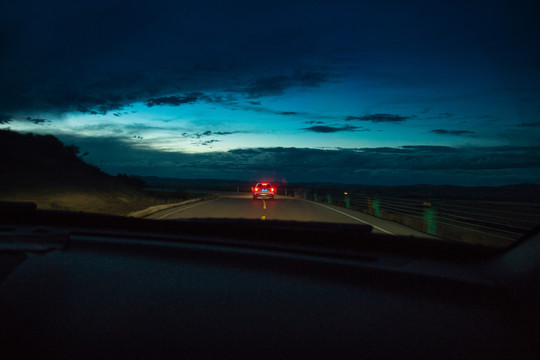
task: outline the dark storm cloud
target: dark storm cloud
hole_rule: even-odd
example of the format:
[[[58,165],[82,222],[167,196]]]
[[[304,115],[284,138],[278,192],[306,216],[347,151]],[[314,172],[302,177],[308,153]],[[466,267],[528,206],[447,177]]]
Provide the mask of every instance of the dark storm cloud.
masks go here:
[[[283,148],[263,148],[248,152],[231,151],[220,155],[218,160],[206,162],[205,166],[221,168],[227,171],[247,174],[267,171],[269,167],[275,169],[290,181],[308,181],[312,180],[382,184],[403,183],[432,183],[473,185],[484,184],[492,185],[516,182],[520,180],[533,182],[540,173],[540,160],[537,155],[540,148],[485,148],[465,149],[425,146],[404,148],[388,148],[345,150],[330,150]],[[198,166],[195,162],[191,162],[190,166]]]
[[[47,122],[49,120],[39,118],[35,118],[27,117],[26,120],[35,124],[43,124]]]
[[[454,115],[454,114],[446,112],[444,113],[440,113],[437,115],[433,115],[422,117],[424,119],[434,120],[435,119],[449,119],[455,116]],[[426,114],[426,112],[421,112],[421,114]]]
[[[228,153],[235,154],[258,154],[262,151],[256,148],[249,148],[247,149],[237,149],[229,150]]]
[[[346,126],[337,127],[329,126],[312,126],[307,128],[303,128],[302,130],[315,132],[318,133],[328,133],[343,132],[354,131],[358,131],[362,127],[358,127],[346,125]],[[365,129],[361,131],[366,131],[366,129]]]
[[[475,170],[482,169],[487,170],[529,168],[540,169],[540,159],[537,155],[540,147],[500,147],[478,148],[459,148],[440,146],[407,146],[396,148],[372,148],[329,150],[290,148],[269,148],[251,149],[251,151],[230,151],[226,154],[234,154],[237,160],[241,159],[242,163],[249,163],[256,166],[262,158],[271,158],[271,162],[278,168],[290,168],[294,167],[305,168],[318,164],[330,164],[338,170],[345,171],[350,168],[371,170],[382,169],[422,170]],[[261,164],[269,164],[265,162]]]
[[[300,148],[259,148],[235,149],[224,152],[201,153],[195,154],[156,151],[126,141],[121,138],[95,138],[63,137],[61,141],[79,146],[82,152],[89,152],[86,161],[96,165],[102,164],[104,170],[112,174],[125,173],[140,175],[151,174],[164,177],[232,179],[256,179],[262,174],[275,173],[278,179],[286,179],[290,181],[330,181],[346,183],[383,184],[414,184],[423,183],[469,185],[499,185],[523,182],[537,183],[540,173],[540,146],[522,147],[473,147],[461,148],[446,146],[410,146],[329,150]],[[201,141],[195,145],[210,146],[217,139]],[[113,160],[110,156],[111,152],[117,154]]]
[[[423,145],[422,145],[405,145],[407,146],[402,146],[398,148],[374,148],[374,151],[381,151],[385,152],[390,151],[396,151],[412,153],[431,152],[431,151],[440,152],[454,152],[459,151],[459,149],[448,146]],[[369,151],[369,149],[365,149],[362,151]]]
[[[430,131],[431,133],[441,135],[446,135],[463,136],[467,136],[474,135],[475,133],[471,131],[465,130],[455,130],[439,129],[435,129]]]
[[[12,121],[12,120],[11,116],[4,114],[0,114],[0,124],[6,124]]]
[[[4,1],[0,15],[0,41],[3,49],[0,59],[0,111],[13,115],[35,110],[63,112],[76,111],[99,114],[120,109],[132,103],[198,91],[208,93],[221,92],[225,89],[251,97],[282,94],[289,88],[312,88],[337,78],[336,74],[346,74],[353,64],[380,75],[379,61],[390,59],[397,65],[402,62],[438,69],[454,59],[476,54],[469,49],[478,48],[481,54],[502,54],[503,60],[512,60],[512,67],[537,67],[538,49],[534,46],[538,29],[536,1],[529,1],[517,6],[492,1],[487,12],[485,3],[424,2],[409,4],[383,1],[377,2],[346,1],[320,2],[268,2],[236,1],[232,3],[214,0],[200,1],[160,1],[156,2],[88,0],[73,2],[62,0]],[[505,48],[510,43],[518,50],[526,47],[528,56],[521,65],[515,59],[521,59],[520,52]],[[409,75],[425,81],[420,70]],[[396,75],[384,78],[394,83]]]
[[[146,106],[150,107],[157,106],[178,106],[186,104],[191,104],[199,102],[211,103],[218,104],[226,105],[230,105],[234,106],[238,100],[234,95],[228,94],[227,96],[211,94],[208,94],[200,92],[193,92],[182,95],[184,96],[178,95],[147,99],[145,102]]]
[[[528,123],[521,123],[517,126],[522,127],[540,127],[540,122],[532,122]]]
[[[280,94],[291,87],[315,88],[332,77],[328,71],[321,71],[324,55],[336,44],[331,38],[324,41],[318,36],[336,28],[331,24],[322,24],[320,20],[330,19],[324,6],[311,4],[308,13],[302,4],[286,4],[286,15],[282,10],[281,4],[257,4],[246,1],[235,2],[235,6],[217,1],[186,2],[162,1],[155,4],[128,1],[82,0],[75,6],[68,1],[54,0],[46,2],[31,0],[23,2],[7,2],[0,13],[0,39],[3,51],[0,60],[0,109],[12,116],[31,111],[44,111],[60,113],[75,111],[94,114],[101,114],[121,109],[135,102],[148,101],[149,105],[180,105],[195,99],[167,97],[201,91],[208,94],[222,92],[227,88],[232,93],[258,97],[270,94]]]
[[[259,97],[271,95],[282,95],[287,89],[295,87],[316,87],[336,76],[329,73],[317,71],[300,71],[296,70],[292,75],[281,75],[263,76],[256,79],[249,83],[247,87],[240,89],[240,91],[246,93],[251,97]]]
[[[376,114],[361,116],[348,116],[344,119],[347,121],[370,121],[376,123],[385,123],[383,122],[392,123],[397,123],[402,122],[412,117],[407,116],[403,116],[395,114],[387,114],[381,113],[383,114]]]
[[[182,96],[172,96],[156,98],[146,100],[145,103],[148,107],[157,106],[178,106],[184,104],[191,104],[196,102],[204,95],[201,93],[192,93]]]
[[[248,87],[243,90],[251,96],[255,97],[267,95],[281,95],[286,88],[292,87],[294,83],[290,77],[281,75],[272,76],[262,77],[250,83]]]

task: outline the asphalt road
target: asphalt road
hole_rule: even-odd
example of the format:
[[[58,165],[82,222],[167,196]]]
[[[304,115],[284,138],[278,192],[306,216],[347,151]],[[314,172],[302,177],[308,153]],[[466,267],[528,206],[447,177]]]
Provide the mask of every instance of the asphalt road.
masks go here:
[[[330,222],[356,224],[367,224],[373,226],[373,232],[397,235],[410,235],[433,238],[429,235],[403,225],[368,215],[357,211],[331,205],[282,196],[278,196],[273,200],[253,200],[251,194],[235,194],[223,195],[216,199],[189,204],[160,211],[146,217],[148,218],[173,220],[178,219],[201,218],[236,218],[270,220],[284,220],[318,222]]]

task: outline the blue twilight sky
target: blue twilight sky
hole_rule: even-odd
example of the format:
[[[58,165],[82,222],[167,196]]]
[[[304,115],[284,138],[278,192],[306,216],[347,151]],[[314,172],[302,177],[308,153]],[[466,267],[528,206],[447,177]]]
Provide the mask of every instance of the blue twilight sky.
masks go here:
[[[540,183],[540,3],[536,1],[275,1],[269,2],[239,1],[43,1],[23,0],[0,4],[0,128],[23,132],[52,133],[68,144],[79,145],[86,161],[108,172],[183,178],[270,179],[285,181],[326,181],[368,184],[416,184],[499,185],[525,182]]]

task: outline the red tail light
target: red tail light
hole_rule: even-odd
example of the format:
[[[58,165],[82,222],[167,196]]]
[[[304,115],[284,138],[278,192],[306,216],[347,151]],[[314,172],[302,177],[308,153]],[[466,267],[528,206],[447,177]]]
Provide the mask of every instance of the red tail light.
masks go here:
[[[276,190],[273,188],[271,188],[270,191],[273,192]]]
[[[257,188],[256,186],[254,189],[255,192],[258,192],[259,190],[258,186]]]

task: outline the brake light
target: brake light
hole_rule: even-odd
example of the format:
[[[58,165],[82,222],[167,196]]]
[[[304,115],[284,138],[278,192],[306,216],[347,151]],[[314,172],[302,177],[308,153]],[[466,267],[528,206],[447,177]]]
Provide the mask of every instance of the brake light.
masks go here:
[[[273,188],[271,188],[270,191],[273,192],[276,190]]]
[[[264,186],[267,186],[267,183],[263,183],[260,185]]]
[[[256,186],[254,189],[255,192],[258,192],[259,190],[258,186],[257,188]]]

